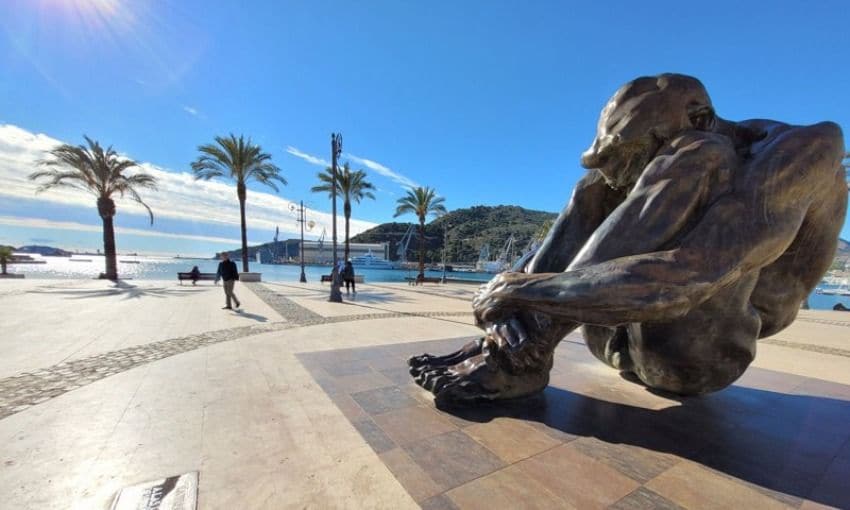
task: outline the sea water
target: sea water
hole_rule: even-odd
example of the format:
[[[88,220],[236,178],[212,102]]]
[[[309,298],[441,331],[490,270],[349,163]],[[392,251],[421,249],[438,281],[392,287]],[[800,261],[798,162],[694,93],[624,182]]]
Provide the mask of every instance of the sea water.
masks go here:
[[[213,273],[217,272],[218,260],[202,259],[130,256],[118,256],[118,274],[121,279],[150,280],[176,280],[177,272],[189,272],[196,265],[202,273]],[[70,257],[41,257],[33,254],[34,259],[46,261],[46,264],[13,264],[8,266],[9,272],[25,274],[27,278],[61,279],[76,278],[97,278],[104,270],[104,257],[96,255],[85,255]],[[259,264],[251,261],[250,270],[262,273],[262,279],[266,281],[299,282],[301,271],[300,265]],[[363,276],[366,283],[403,282],[416,276],[416,270],[372,269],[356,267],[355,273]],[[830,310],[839,302],[850,308],[850,297],[846,296],[822,295],[813,293],[809,298],[809,304],[812,309]],[[330,274],[329,266],[305,265],[305,274],[308,282],[318,282],[322,274]],[[493,274],[464,272],[460,273],[449,272],[446,277],[485,282],[492,278]],[[440,277],[443,271],[430,271],[426,272],[429,277]],[[241,269],[241,262],[237,262],[237,266]]]
[[[148,280],[176,280],[178,272],[189,272],[196,265],[202,273],[216,273],[219,261],[210,259],[168,258],[133,256],[118,256],[118,276],[123,279]],[[104,257],[96,255],[82,255],[71,257],[41,257],[33,254],[34,259],[46,261],[46,264],[17,264],[9,265],[9,272],[22,273],[28,278],[49,278],[53,279],[80,278],[97,278],[105,269]],[[264,281],[279,281],[296,282],[300,280],[301,265],[260,264],[252,260],[249,270],[261,273]],[[417,274],[416,270],[375,269],[355,267],[355,273],[363,276],[366,283],[393,282],[404,282],[408,278],[414,278]],[[330,266],[312,265],[305,265],[305,272],[308,282],[319,282],[321,275],[331,274]],[[481,273],[458,273],[448,272],[447,277],[454,277],[485,282],[492,278],[493,274]],[[430,271],[426,272],[429,277],[442,276],[442,271]],[[237,266],[241,272],[242,263],[237,261]]]

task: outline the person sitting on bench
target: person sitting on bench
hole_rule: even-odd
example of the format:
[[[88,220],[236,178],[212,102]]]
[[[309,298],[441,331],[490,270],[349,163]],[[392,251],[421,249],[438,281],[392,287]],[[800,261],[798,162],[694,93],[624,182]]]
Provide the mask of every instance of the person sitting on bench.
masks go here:
[[[346,261],[342,271],[341,275],[345,284],[346,292],[348,294],[350,289],[352,293],[356,295],[355,274],[352,262],[349,260]]]
[[[190,272],[191,278],[191,279],[194,286],[200,277],[200,273],[201,274],[199,269],[198,266],[194,266]]]

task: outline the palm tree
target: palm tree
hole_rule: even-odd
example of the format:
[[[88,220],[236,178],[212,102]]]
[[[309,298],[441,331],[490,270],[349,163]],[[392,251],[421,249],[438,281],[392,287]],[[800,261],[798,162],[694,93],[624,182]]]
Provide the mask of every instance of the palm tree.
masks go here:
[[[12,248],[7,246],[0,246],[0,268],[1,270],[0,274],[5,275],[7,274],[7,262],[11,261],[12,255]]]
[[[36,191],[38,193],[53,188],[74,188],[92,193],[97,199],[97,208],[103,223],[103,236],[105,260],[105,272],[102,277],[112,280],[117,280],[117,268],[115,238],[113,220],[116,213],[114,198],[116,194],[123,199],[125,193],[129,198],[145,207],[153,225],[153,215],[151,209],[144,202],[139,194],[138,189],[156,189],[156,179],[149,174],[139,171],[127,176],[128,170],[139,166],[137,162],[119,155],[111,146],[105,149],[96,141],[84,136],[86,144],[77,146],[63,144],[49,151],[51,158],[39,161],[39,165],[48,169],[32,173],[29,178],[34,181],[42,181]]]
[[[376,199],[370,190],[374,190],[375,186],[366,180],[366,173],[362,170],[351,171],[348,161],[343,166],[342,172],[338,172],[337,179],[337,194],[343,197],[345,224],[345,241],[344,260],[348,260],[350,252],[349,228],[353,201],[359,204],[363,198]],[[333,180],[333,169],[329,167],[316,175],[322,184],[310,188],[312,192],[326,192],[332,196]]]
[[[278,188],[274,180],[286,186],[287,182],[280,174],[280,169],[271,162],[271,155],[264,153],[259,145],[254,145],[249,139],[231,134],[227,137],[216,136],[214,144],[199,145],[198,150],[201,154],[191,165],[196,180],[200,179],[207,180],[218,177],[228,176],[236,181],[238,198],[240,207],[242,254],[243,273],[249,271],[245,206],[247,190],[246,183],[252,179],[271,188],[277,192]]]
[[[424,278],[425,234],[425,222],[426,216],[430,214],[436,217],[446,213],[447,211],[443,203],[445,198],[436,196],[436,191],[429,187],[420,187],[409,189],[406,196],[399,199],[394,218],[403,214],[410,213],[416,214],[419,220],[419,239],[420,243],[419,256],[419,273],[418,278]]]

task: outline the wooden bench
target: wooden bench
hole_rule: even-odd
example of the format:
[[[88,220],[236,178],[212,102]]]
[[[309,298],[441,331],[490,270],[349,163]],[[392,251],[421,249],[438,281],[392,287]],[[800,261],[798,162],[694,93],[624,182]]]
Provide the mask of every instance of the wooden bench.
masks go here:
[[[422,277],[416,276],[418,277],[406,277],[405,279],[409,285],[417,285],[425,283],[442,283],[442,277]]]
[[[178,280],[182,286],[182,280],[197,281],[215,281],[217,275],[214,273],[199,273],[196,278],[191,272],[178,272],[177,274]]]
[[[332,275],[325,275],[323,274],[320,281],[321,283],[328,282],[332,282]],[[355,275],[354,278],[354,282],[357,283],[364,283],[364,276],[362,275]],[[339,281],[343,282],[342,277]]]

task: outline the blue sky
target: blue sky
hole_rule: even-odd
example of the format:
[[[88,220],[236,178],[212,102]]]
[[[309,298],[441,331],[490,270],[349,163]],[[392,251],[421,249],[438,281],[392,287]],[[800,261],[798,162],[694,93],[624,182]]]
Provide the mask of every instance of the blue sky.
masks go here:
[[[270,240],[277,222],[284,233],[295,228],[286,200],[306,200],[316,211],[330,211],[326,198],[309,192],[319,168],[306,159],[329,159],[329,133],[343,132],[345,156],[357,168],[365,168],[379,189],[378,199],[354,207],[359,228],[393,219],[394,203],[409,182],[436,187],[450,209],[479,204],[513,204],[540,210],[559,211],[582,173],[577,157],[592,140],[599,111],[618,86],[638,76],[668,72],[690,73],[705,82],[719,115],[732,119],[766,117],[798,124],[833,120],[850,130],[848,2],[492,2],[324,2],[157,0],[5,0],[0,29],[0,123],[12,140],[0,140],[0,172],[29,172],[25,159],[2,158],[2,152],[34,154],[49,141],[80,142],[85,133],[169,174],[186,173],[199,145],[229,131],[249,135],[271,153],[289,182],[276,199],[259,194],[249,197],[249,240]],[[193,195],[192,185],[175,178],[157,204],[158,221],[151,228],[137,209],[119,203],[119,250],[210,253],[238,240],[238,219],[224,203],[223,188],[200,188],[191,207],[175,205]],[[0,242],[29,243],[31,239],[54,240],[67,246],[97,248],[100,236],[79,226],[100,224],[94,207],[59,195],[32,197],[21,183],[17,192],[0,192]],[[206,207],[223,215],[211,222]],[[841,236],[850,238],[846,224]]]

